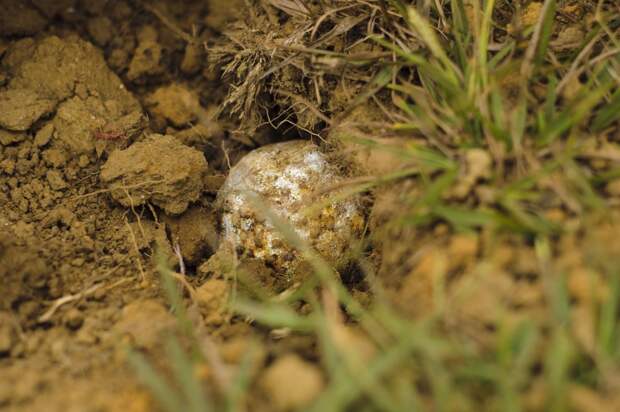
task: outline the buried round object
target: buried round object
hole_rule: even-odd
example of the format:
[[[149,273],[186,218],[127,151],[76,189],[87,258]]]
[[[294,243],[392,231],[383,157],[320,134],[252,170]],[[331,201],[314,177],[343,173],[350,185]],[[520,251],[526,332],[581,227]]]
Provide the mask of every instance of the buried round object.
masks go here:
[[[259,258],[279,272],[285,272],[295,268],[301,261],[299,251],[292,247],[274,226],[265,213],[265,209],[269,209],[289,224],[292,229],[324,258],[337,269],[341,270],[351,263],[351,248],[362,235],[365,223],[365,217],[360,196],[355,196],[337,200],[332,200],[337,193],[316,194],[320,191],[338,184],[344,177],[336,166],[330,163],[316,145],[309,141],[296,140],[264,146],[247,154],[231,170],[218,195],[218,204],[221,210],[222,244],[231,247],[239,257]],[[317,206],[317,210],[309,214],[307,207]]]

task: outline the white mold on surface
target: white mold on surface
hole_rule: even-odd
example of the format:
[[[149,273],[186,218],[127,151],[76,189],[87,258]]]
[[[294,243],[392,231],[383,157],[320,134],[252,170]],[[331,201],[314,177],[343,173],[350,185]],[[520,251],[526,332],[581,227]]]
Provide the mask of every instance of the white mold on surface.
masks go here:
[[[350,263],[350,247],[362,236],[365,220],[360,197],[349,197],[343,200],[330,200],[336,193],[317,195],[321,190],[336,184],[344,179],[336,166],[332,165],[316,145],[309,141],[296,140],[264,146],[249,153],[232,168],[218,195],[218,205],[221,211],[222,241],[241,257],[252,257],[262,259],[270,266],[279,271],[291,270],[300,262],[299,253],[287,243],[281,235],[257,208],[257,202],[250,199],[257,196],[275,213],[288,222],[298,235],[312,246],[337,269],[341,269]],[[305,209],[313,205],[321,205],[321,210],[306,217]]]

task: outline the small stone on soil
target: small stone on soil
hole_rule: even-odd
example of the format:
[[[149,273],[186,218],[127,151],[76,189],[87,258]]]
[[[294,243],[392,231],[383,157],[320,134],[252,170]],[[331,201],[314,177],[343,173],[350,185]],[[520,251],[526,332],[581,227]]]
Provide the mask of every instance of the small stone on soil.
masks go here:
[[[287,411],[298,410],[308,406],[320,393],[323,389],[324,385],[324,379],[320,370],[317,366],[304,360],[296,354],[288,354],[279,358],[262,373],[260,380],[260,385],[263,389],[271,401],[275,409],[279,411]]]
[[[292,272],[303,262],[298,251],[289,245],[264,213],[266,208],[290,225],[297,235],[310,245],[338,270],[351,263],[350,248],[361,236],[364,229],[365,219],[361,199],[355,196],[350,196],[342,200],[331,200],[338,192],[333,191],[322,194],[316,192],[338,184],[346,179],[313,142],[298,140],[264,146],[251,152],[240,160],[231,170],[218,195],[218,204],[222,212],[221,222],[223,229],[221,244],[225,244],[242,257],[257,258],[263,260],[280,272]],[[321,205],[320,209],[307,216],[304,209],[309,205]]]
[[[42,147],[48,144],[51,138],[54,131],[54,126],[52,122],[49,122],[44,126],[37,132],[35,136],[34,143],[37,147]]]
[[[68,329],[75,330],[80,328],[84,322],[84,318],[82,312],[76,308],[72,308],[65,314],[64,319],[64,323]]]

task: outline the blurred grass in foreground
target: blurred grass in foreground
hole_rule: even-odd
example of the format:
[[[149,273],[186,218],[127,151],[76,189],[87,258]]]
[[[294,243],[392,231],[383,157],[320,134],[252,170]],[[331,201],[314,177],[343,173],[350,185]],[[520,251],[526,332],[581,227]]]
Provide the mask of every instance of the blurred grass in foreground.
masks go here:
[[[362,263],[373,301],[367,308],[357,301],[326,262],[305,244],[285,221],[267,210],[265,216],[304,256],[314,269],[313,285],[286,297],[250,299],[241,295],[232,302],[234,312],[268,328],[285,328],[292,333],[316,337],[321,365],[327,376],[327,387],[308,410],[465,411],[579,410],[598,404],[588,395],[614,393],[620,382],[619,308],[620,258],[605,251],[605,243],[587,243],[587,265],[604,279],[607,296],[588,302],[596,342],[586,351],[573,334],[572,302],[565,274],[554,261],[566,227],[547,216],[550,193],[540,183],[551,179],[564,196],[561,207],[573,214],[586,233],[590,222],[603,222],[610,208],[601,187],[620,175],[617,163],[604,171],[582,167],[598,136],[617,134],[620,115],[618,12],[610,2],[591,2],[595,10],[592,28],[578,46],[560,56],[549,50],[559,2],[545,0],[535,23],[516,36],[498,35],[506,31],[494,22],[494,16],[511,4],[497,0],[419,2],[421,8],[393,0],[389,9],[411,37],[404,40],[378,36],[370,40],[393,52],[396,59],[380,73],[379,84],[390,94],[393,106],[391,129],[400,135],[420,138],[425,144],[413,143],[400,153],[412,166],[347,189],[344,193],[364,192],[405,179],[415,180],[420,195],[410,200],[396,224],[429,231],[440,221],[456,232],[492,232],[491,239],[519,235],[534,254],[545,293],[545,319],[525,317],[515,322],[498,308],[498,324],[490,347],[451,332],[446,320],[446,305],[436,304],[431,312],[413,320],[396,309],[370,265]],[[167,346],[174,384],[167,381],[139,354],[132,351],[129,360],[165,411],[253,410],[248,395],[252,386],[247,364],[225,390],[207,392],[195,374],[196,364],[206,360],[197,344],[187,355],[173,338]],[[492,202],[464,201],[449,195],[452,187],[457,183],[465,151],[478,147],[489,153],[495,166],[489,184],[493,189]],[[194,340],[192,327],[184,311],[184,303],[167,268],[160,266],[164,288],[186,338]],[[290,307],[298,300],[310,304],[312,311],[304,316]],[[360,145],[383,149],[352,133],[347,139]],[[356,346],[362,340],[375,349],[371,357]],[[438,285],[436,302],[448,299],[444,285]],[[363,337],[351,338],[354,324]],[[604,407],[620,407],[620,398]],[[542,393],[534,384],[544,383]]]

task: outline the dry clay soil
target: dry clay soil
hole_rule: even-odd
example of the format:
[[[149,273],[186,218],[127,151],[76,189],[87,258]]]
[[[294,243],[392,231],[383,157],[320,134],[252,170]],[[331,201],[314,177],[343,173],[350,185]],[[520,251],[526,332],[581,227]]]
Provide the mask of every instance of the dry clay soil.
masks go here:
[[[22,2],[1,0],[0,7],[0,410],[92,411],[109,410],[140,411],[154,410],[154,404],[126,364],[126,349],[129,344],[151,354],[161,353],[165,335],[175,330],[177,324],[163,297],[153,257],[156,248],[176,263],[172,245],[177,244],[188,271],[193,275],[218,246],[212,205],[227,168],[250,149],[225,138],[228,125],[215,122],[213,114],[221,95],[216,74],[207,70],[202,42],[222,29],[229,17],[229,1],[218,14],[218,2],[211,2],[211,12],[203,1],[161,3],[156,14],[128,1],[44,1]],[[213,280],[197,291],[203,312],[205,331],[227,363],[234,364],[243,355],[243,340],[251,329],[245,322],[229,323],[219,309],[228,286],[223,280]],[[196,35],[193,43],[179,36],[178,30]],[[295,356],[286,361],[299,368],[300,359]],[[190,279],[197,286],[205,282],[196,275]],[[310,380],[319,373],[312,368]]]
[[[0,0],[0,411],[150,411],[158,408],[127,363],[127,347],[139,348],[159,371],[167,371],[166,337],[179,331],[164,295],[156,266],[159,255],[178,271],[182,259],[188,276],[183,280],[195,289],[189,314],[197,336],[217,362],[200,365],[195,374],[211,389],[222,385],[253,347],[255,369],[246,401],[251,411],[292,410],[308,404],[326,385],[325,373],[319,367],[316,338],[263,329],[223,310],[232,283],[222,279],[218,256],[217,218],[214,203],[230,167],[255,147],[284,139],[267,128],[248,138],[234,133],[238,125],[216,116],[227,91],[218,72],[208,66],[203,44],[219,37],[245,1],[237,0],[135,2],[119,0]],[[376,192],[369,225],[372,235],[387,240],[374,249],[382,257],[377,276],[389,291],[389,296],[403,312],[416,318],[438,306],[432,297],[440,275],[450,274],[450,296],[445,300],[447,328],[486,349],[492,348],[497,308],[502,307],[515,323],[525,317],[545,321],[550,317],[533,245],[514,235],[498,243],[482,234],[453,234],[444,223],[426,231],[383,225],[399,213],[405,197],[418,194],[414,181],[405,181]],[[576,230],[561,238],[559,268],[569,274],[568,289],[576,304],[571,307],[572,332],[584,349],[593,348],[594,324],[589,311],[589,273],[585,264],[589,243],[617,258],[620,254],[616,240],[620,218],[615,214],[612,222],[593,226],[585,243]],[[471,150],[473,168],[466,167],[453,196],[460,198],[474,192],[476,184],[491,173],[487,154]],[[262,289],[277,294],[302,280],[277,277],[259,262],[249,260],[239,263]],[[341,334],[346,347],[355,346],[372,358],[374,348],[355,333]],[[363,303],[370,301],[362,280],[351,279],[351,293]],[[368,157],[363,162],[379,169],[394,167],[394,158]],[[548,214],[566,226],[582,227],[578,219],[569,220],[561,210],[551,209]],[[536,377],[532,389],[535,406],[544,398],[543,376]],[[486,256],[484,273],[474,269],[481,256]]]

